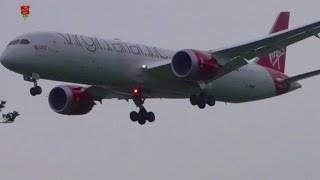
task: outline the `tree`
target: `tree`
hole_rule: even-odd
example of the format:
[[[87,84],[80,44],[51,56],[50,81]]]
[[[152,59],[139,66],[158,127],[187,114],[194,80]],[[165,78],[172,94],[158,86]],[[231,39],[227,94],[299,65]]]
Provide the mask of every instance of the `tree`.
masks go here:
[[[3,119],[3,123],[13,123],[16,118],[16,117],[20,115],[17,111],[14,111],[11,113],[4,114],[2,115]]]
[[[17,116],[18,117],[20,115],[17,111],[13,111],[13,112],[5,114],[2,114],[3,121],[0,123],[13,123]],[[1,101],[0,104],[0,113],[5,107],[6,101]]]
[[[1,101],[0,104],[0,113],[4,107],[5,108],[6,101]]]

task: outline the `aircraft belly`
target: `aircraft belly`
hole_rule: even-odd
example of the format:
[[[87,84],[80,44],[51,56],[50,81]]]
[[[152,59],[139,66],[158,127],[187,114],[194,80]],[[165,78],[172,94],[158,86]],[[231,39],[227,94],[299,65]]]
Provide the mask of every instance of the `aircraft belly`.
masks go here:
[[[246,66],[240,71],[235,71],[216,80],[208,84],[207,88],[205,90],[208,94],[214,96],[218,101],[238,103],[242,102],[253,101],[267,98],[272,97],[276,95],[274,85],[272,79],[266,70],[259,66],[250,64]]]

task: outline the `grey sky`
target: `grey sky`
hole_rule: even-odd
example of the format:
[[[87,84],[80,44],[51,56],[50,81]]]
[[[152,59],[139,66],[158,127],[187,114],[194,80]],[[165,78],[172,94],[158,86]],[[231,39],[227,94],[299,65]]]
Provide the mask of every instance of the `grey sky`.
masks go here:
[[[47,102],[47,95],[54,86],[66,83],[41,80],[40,84],[44,91],[43,95],[35,97],[29,96],[29,89],[33,84],[22,81],[22,77],[0,66],[0,81],[2,85],[0,92],[0,99],[8,101],[7,111],[16,109],[22,114],[14,124],[0,126],[0,179],[103,179],[122,180],[127,179],[138,180],[145,179],[162,180],[181,179],[185,180],[206,179],[235,180],[299,180],[303,179],[316,180],[320,178],[320,135],[319,106],[320,76],[302,82],[303,88],[292,93],[271,99],[243,104],[230,104],[218,103],[215,107],[201,110],[190,105],[188,100],[147,100],[146,108],[155,112],[157,117],[156,122],[143,126],[130,122],[129,111],[136,110],[134,104],[116,100],[106,100],[103,105],[96,106],[90,114],[83,116],[62,116],[51,111]],[[87,1],[63,0],[51,1],[35,0],[25,1],[1,0],[0,21],[0,46],[1,52],[10,40],[23,33],[46,30],[68,32],[107,38],[119,38],[125,41],[148,44],[171,49],[193,48],[206,50],[218,48],[261,37],[268,33],[278,13],[283,10],[291,11],[291,27],[302,25],[320,19],[319,0],[270,0],[266,1],[250,0],[235,1],[227,0],[199,0],[195,1],[185,0],[147,0]],[[286,71],[290,76],[320,68],[319,54],[320,42],[315,38],[310,38],[288,48]],[[21,18],[19,6],[25,4],[31,5],[31,15],[26,21]]]

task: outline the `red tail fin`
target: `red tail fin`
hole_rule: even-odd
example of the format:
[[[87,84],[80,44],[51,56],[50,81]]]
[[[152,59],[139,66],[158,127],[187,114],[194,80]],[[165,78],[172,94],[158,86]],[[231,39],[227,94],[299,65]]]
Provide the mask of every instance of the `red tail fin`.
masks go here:
[[[270,68],[280,72],[284,73],[285,69],[286,53],[286,48],[284,48],[283,51],[278,50],[270,53],[270,54],[260,58],[256,61],[256,63],[262,66]],[[275,22],[270,32],[270,34],[275,33],[288,29],[289,25],[289,21],[290,13],[288,12],[281,12]]]

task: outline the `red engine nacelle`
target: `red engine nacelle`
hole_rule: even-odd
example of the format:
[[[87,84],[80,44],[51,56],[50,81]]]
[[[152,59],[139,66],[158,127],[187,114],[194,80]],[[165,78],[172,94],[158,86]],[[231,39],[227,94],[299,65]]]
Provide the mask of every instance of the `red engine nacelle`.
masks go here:
[[[189,49],[185,49],[178,52],[173,56],[171,66],[173,72],[176,76],[189,80],[208,80],[212,78],[218,73],[219,69],[219,65],[217,60],[208,53],[202,51]]]
[[[91,111],[92,107],[96,104],[94,102],[88,93],[83,87],[71,86],[58,86],[51,90],[50,94],[48,99],[51,109],[57,113],[67,115],[82,115],[87,113]]]

